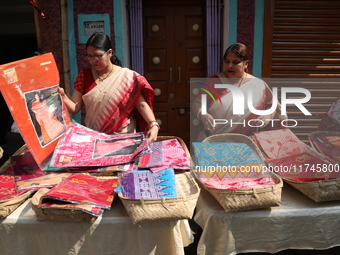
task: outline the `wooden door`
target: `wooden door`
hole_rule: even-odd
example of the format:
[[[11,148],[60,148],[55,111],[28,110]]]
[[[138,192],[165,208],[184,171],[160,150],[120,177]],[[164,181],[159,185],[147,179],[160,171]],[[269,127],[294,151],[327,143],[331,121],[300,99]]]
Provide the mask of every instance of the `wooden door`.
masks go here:
[[[206,76],[206,56],[205,1],[199,1],[171,3],[159,1],[143,1],[144,55],[144,75],[155,90],[155,97],[154,101],[155,115],[161,126],[160,135],[178,136],[184,140],[188,146],[190,138],[190,78],[198,78]]]

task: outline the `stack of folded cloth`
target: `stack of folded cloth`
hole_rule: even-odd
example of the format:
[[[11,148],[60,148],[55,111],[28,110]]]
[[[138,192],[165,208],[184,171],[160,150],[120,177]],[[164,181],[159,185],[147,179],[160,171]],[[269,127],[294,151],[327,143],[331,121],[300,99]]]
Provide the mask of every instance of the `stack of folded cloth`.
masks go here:
[[[164,169],[155,173],[148,170],[136,170],[132,172],[121,173],[119,177],[119,181],[120,185],[116,192],[120,191],[123,197],[129,199],[149,199],[162,198],[177,197],[176,187],[175,174],[173,169]]]
[[[138,168],[143,169],[147,168],[154,172],[162,170],[167,168],[182,169],[186,170],[190,169],[190,162],[186,153],[181,145],[176,138],[166,140],[154,142],[150,144],[150,153],[140,156],[139,161]]]
[[[196,172],[200,181],[203,184],[209,187],[217,189],[241,189],[256,188],[275,185],[275,183],[270,173],[263,168],[262,161],[258,155],[245,143],[221,142],[215,142],[211,143],[203,142],[202,143],[194,142],[193,144],[196,161]]]
[[[276,130],[260,132],[254,134],[253,138],[255,142],[261,150],[270,168],[271,169],[280,176],[294,181],[305,182],[310,182],[328,179],[332,179],[336,178],[337,173],[328,171],[329,164],[331,163],[321,158],[316,154],[311,152],[311,148],[307,147],[302,141],[300,141],[290,129],[279,129],[281,130]]]
[[[115,189],[118,184],[118,180],[115,178],[104,178],[91,176],[87,174],[77,173],[78,174],[73,174],[66,178],[56,186],[40,197],[38,208],[55,208],[62,209],[81,210],[94,216],[99,216],[103,213],[104,209],[110,209],[115,195]]]

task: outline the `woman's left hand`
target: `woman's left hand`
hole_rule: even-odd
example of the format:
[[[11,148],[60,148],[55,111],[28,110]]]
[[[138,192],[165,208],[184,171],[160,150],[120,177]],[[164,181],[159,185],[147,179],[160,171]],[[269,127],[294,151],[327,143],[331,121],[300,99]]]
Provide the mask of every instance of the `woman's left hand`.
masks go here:
[[[152,126],[150,129],[149,129],[147,133],[147,137],[149,138],[151,142],[155,142],[157,139],[159,129],[157,125]]]

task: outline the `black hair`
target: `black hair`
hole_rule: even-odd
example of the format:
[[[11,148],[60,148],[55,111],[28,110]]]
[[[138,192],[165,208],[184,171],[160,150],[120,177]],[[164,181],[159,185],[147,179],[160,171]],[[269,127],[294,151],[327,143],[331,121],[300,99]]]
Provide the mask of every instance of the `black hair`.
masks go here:
[[[112,48],[111,41],[109,37],[106,34],[102,33],[94,33],[88,40],[86,44],[86,49],[88,46],[92,46],[98,49],[105,51],[105,52]],[[114,65],[122,66],[121,62],[118,58],[113,50],[112,51],[112,56],[110,59],[111,63],[116,64]]]
[[[247,46],[241,43],[236,43],[231,45],[226,49],[226,50],[223,56],[223,60],[224,60],[228,53],[231,52],[235,53],[239,58],[241,58],[244,62],[249,61],[250,57],[249,50]]]

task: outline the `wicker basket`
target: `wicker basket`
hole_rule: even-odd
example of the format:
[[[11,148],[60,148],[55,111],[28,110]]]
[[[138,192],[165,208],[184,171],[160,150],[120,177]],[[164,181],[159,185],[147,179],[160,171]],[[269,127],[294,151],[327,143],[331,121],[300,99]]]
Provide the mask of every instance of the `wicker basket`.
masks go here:
[[[37,217],[37,220],[42,222],[53,221],[79,222],[84,222],[93,223],[98,218],[96,217],[80,210],[61,209],[53,208],[45,208],[43,209],[38,207],[40,199],[45,193],[49,191],[49,189],[47,188],[43,188],[38,190],[32,198],[31,202],[32,204],[32,208],[35,212]]]
[[[301,192],[305,195],[310,198],[316,202],[320,202],[333,201],[340,200],[340,178],[330,180],[326,180],[311,182],[299,182],[284,178],[283,179],[283,180]]]
[[[283,181],[292,186],[299,191],[316,202],[320,202],[333,201],[340,200],[340,178],[327,180],[321,180],[309,182],[301,182],[282,177]],[[330,164],[334,164],[329,161],[327,157],[320,153],[315,149],[311,147],[306,145],[311,154],[329,163]],[[330,133],[335,133],[337,132],[325,131],[316,131],[321,134],[321,133],[330,135]]]
[[[30,192],[25,192],[25,193],[20,195],[6,200],[0,201],[0,218],[4,218],[11,214],[11,213],[29,198],[33,192],[34,191],[28,191]]]
[[[275,206],[279,206],[281,202],[281,196],[283,184],[282,179],[275,174],[270,172],[270,173],[273,178],[275,185],[264,187],[244,189],[231,190],[225,189],[217,189],[209,187],[203,184],[201,185],[210,193],[211,193],[224,209],[226,211],[240,211],[257,209],[270,207]],[[220,134],[216,135],[213,135],[203,140],[203,142],[207,142],[211,143],[216,142],[223,142],[244,143],[248,145],[260,158],[263,164],[265,164],[265,159],[256,145],[250,138],[244,135],[240,134]]]
[[[125,208],[133,223],[133,224],[158,221],[162,221],[186,219],[191,219],[193,215],[194,211],[200,191],[200,189],[189,171],[175,174],[176,180],[176,188],[178,197],[172,198],[150,199],[125,199],[120,192],[118,195]]]

